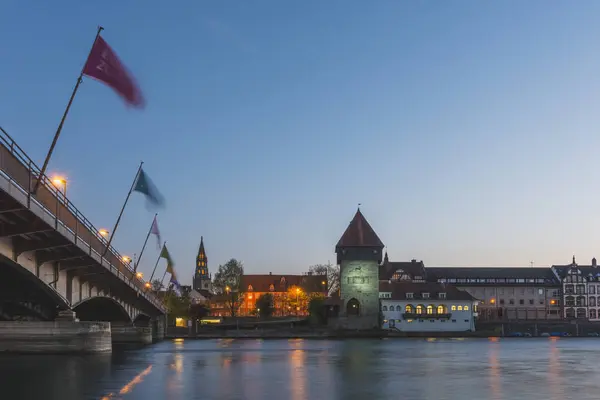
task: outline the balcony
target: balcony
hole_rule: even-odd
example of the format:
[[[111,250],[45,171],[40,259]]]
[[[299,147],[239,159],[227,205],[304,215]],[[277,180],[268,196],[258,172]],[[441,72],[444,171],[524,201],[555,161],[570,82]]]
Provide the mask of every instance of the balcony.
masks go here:
[[[402,315],[403,319],[407,320],[408,319],[450,319],[452,314],[451,313],[437,314],[432,314],[420,313],[422,314],[414,313],[403,313]]]

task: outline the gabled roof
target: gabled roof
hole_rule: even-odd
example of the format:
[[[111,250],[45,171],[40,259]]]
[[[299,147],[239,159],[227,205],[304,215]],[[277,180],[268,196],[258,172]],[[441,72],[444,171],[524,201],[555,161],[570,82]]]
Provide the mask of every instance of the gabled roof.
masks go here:
[[[474,300],[474,297],[467,292],[459,289],[452,285],[436,283],[388,282],[380,281],[379,286],[379,292],[392,292],[391,300],[406,300],[406,293],[413,293],[413,298],[415,302],[421,299],[425,302],[432,300],[439,300],[439,293],[446,293],[446,297],[445,300]],[[423,293],[429,293],[429,299],[423,299]],[[381,300],[386,300],[385,298]]]
[[[256,274],[248,275],[244,274],[241,278],[241,291],[248,292],[251,285],[253,292],[269,292],[272,284],[274,292],[285,292],[294,286],[300,287],[303,291],[311,293],[314,292],[327,292],[327,275],[288,275]]]
[[[424,265],[423,261],[412,260],[409,262],[386,262],[380,266],[379,273],[379,280],[390,280],[393,276],[397,270],[402,270],[412,278],[418,277],[419,276],[423,279],[425,279],[427,275],[427,271]]]
[[[534,279],[546,279],[551,280],[555,279],[553,274],[550,268],[544,267],[427,267],[428,276],[435,280],[443,278],[448,279],[473,279],[477,278],[481,279],[496,278]]]
[[[198,258],[201,258],[202,255],[204,259],[205,257],[206,259],[206,254],[204,245],[203,240],[203,236],[201,236],[201,240],[198,253]]]
[[[359,209],[358,209],[355,215],[337,244],[335,249],[342,247],[377,247],[382,248],[385,246],[367,221]]]

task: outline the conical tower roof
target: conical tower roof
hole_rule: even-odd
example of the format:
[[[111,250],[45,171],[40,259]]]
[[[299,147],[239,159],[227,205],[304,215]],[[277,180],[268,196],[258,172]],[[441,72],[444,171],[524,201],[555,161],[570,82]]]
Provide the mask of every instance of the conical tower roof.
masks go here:
[[[337,244],[336,249],[344,247],[375,247],[382,248],[385,246],[361,212],[359,207],[355,215]]]

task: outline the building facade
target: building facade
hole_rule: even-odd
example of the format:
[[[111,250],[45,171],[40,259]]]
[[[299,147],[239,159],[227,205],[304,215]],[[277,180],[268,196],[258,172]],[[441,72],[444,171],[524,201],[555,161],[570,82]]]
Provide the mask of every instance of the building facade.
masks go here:
[[[600,269],[597,265],[596,259],[593,257],[591,265],[578,265],[574,256],[570,265],[556,265],[551,268],[560,280],[562,292],[562,302],[564,305],[562,309],[562,317],[567,320],[582,319],[594,322],[600,321]]]
[[[193,283],[192,285],[194,290],[200,293],[205,297],[209,297],[212,293],[212,277],[209,271],[207,257],[203,240],[202,236],[196,260],[195,272],[193,278]]]
[[[477,305],[477,301],[469,293],[459,290],[453,286],[436,283],[387,282],[380,282],[380,297],[383,320],[382,329],[410,332],[457,332],[474,331]]]
[[[337,261],[340,266],[340,316],[337,320],[340,327],[355,329],[365,329],[378,328],[380,324],[379,317],[380,306],[379,301],[379,270],[382,259],[382,251],[384,246],[382,242],[358,209],[336,246]]]

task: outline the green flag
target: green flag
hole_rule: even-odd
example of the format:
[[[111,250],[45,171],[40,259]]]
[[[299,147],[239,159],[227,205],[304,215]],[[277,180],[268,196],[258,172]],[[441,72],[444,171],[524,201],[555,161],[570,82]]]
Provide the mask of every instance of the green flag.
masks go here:
[[[164,245],[160,254],[160,257],[166,259],[167,261],[167,271],[171,274],[173,274],[174,270],[173,271],[174,264],[166,246],[167,245]]]
[[[147,200],[154,206],[164,206],[164,199],[153,183],[142,168],[140,171],[133,190],[141,193],[145,195]]]

